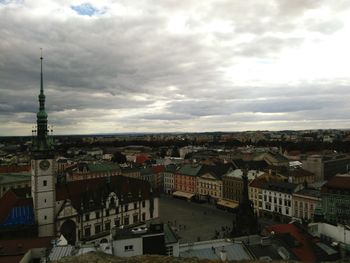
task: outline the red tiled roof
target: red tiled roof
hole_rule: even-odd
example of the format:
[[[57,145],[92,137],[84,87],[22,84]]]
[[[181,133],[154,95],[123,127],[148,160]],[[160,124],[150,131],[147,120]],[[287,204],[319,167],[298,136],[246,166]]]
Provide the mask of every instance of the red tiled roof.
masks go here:
[[[266,228],[270,233],[272,230],[276,234],[289,234],[292,236],[299,242],[300,246],[290,248],[290,249],[301,261],[306,262],[316,262],[316,256],[311,246],[312,238],[308,233],[302,233],[302,232],[298,227],[293,224],[278,224],[276,225],[269,226]]]
[[[135,162],[139,164],[143,164],[144,163],[148,160],[150,160],[149,155],[144,154],[140,154],[142,155],[138,155],[136,158],[136,161]]]
[[[350,176],[334,176],[325,184],[323,188],[327,189],[328,188],[345,189],[350,189]]]
[[[46,237],[44,238],[38,238],[22,239],[0,240],[0,245],[2,253],[0,253],[0,263],[7,263],[18,262],[22,259],[24,255],[29,249],[36,248],[45,248],[50,247],[51,243],[51,240],[55,237]]]
[[[151,168],[153,172],[153,173],[157,174],[165,171],[165,166],[163,165],[158,165],[156,166],[152,166]]]
[[[266,178],[255,178],[249,185],[249,187],[259,188],[263,188],[263,187],[267,182]]]
[[[31,170],[31,166],[29,165],[20,165],[22,166],[14,165],[4,165],[0,166],[0,173],[5,173],[22,172],[29,172]]]

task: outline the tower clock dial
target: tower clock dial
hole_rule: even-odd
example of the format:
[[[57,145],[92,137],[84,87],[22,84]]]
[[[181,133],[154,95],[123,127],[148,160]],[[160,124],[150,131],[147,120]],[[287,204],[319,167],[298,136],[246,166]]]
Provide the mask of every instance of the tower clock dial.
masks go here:
[[[50,162],[48,160],[44,160],[40,162],[39,165],[42,170],[47,170],[50,166]]]

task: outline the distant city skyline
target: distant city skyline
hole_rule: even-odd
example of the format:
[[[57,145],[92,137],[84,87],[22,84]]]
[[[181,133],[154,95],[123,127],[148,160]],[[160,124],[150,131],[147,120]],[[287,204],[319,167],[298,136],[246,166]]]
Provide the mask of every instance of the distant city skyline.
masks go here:
[[[350,129],[349,111],[350,67],[350,2],[345,0],[329,1],[300,0],[196,1],[154,1],[66,0],[0,0],[0,99],[0,136],[15,135],[31,135],[32,128],[36,121],[40,83],[40,48],[43,48],[44,66],[44,83],[49,124],[54,125],[54,134],[84,134],[146,132],[192,132],[265,130]]]

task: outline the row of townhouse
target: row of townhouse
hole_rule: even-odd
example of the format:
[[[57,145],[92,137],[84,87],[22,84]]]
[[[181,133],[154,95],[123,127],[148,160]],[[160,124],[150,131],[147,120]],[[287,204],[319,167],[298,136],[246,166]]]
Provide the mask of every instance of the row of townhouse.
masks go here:
[[[274,216],[280,219],[289,220],[293,218],[312,220],[313,218],[316,207],[320,204],[321,199],[320,194],[320,190],[308,188],[304,188],[303,184],[295,184],[283,181],[273,180],[267,177],[262,177],[253,180],[249,186],[249,199],[253,202],[255,213],[259,216]]]
[[[279,217],[282,219],[297,219],[311,221],[320,221],[329,223],[334,225],[341,224],[350,225],[350,174],[337,174],[318,188],[314,188],[310,187],[306,184],[293,184],[288,182],[271,180],[270,178],[262,177],[255,179],[249,184],[249,199],[253,202],[255,212],[258,216],[271,215]]]
[[[223,198],[223,176],[232,170],[232,166],[228,164],[207,165],[201,164],[185,164],[178,167],[174,166],[167,166],[163,174],[164,190],[165,193],[176,195],[182,197],[190,198],[194,196],[202,200],[212,201],[216,201]]]

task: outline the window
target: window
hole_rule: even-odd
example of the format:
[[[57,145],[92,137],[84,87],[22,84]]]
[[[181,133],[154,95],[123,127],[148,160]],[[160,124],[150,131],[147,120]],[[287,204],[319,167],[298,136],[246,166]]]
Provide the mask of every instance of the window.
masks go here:
[[[128,210],[128,205],[129,204],[125,205],[124,210],[126,213]]]
[[[115,226],[119,227],[120,225],[120,218],[116,218],[115,221]]]
[[[105,212],[107,217],[108,215],[109,217],[109,210],[107,208]]]
[[[135,201],[134,205],[134,209],[137,209],[137,203]]]
[[[142,207],[145,208],[145,201],[142,201]]]
[[[91,235],[91,231],[90,227],[86,227],[84,230],[84,233],[85,237],[89,237]]]
[[[48,219],[47,218],[46,214],[44,217],[44,220]]]
[[[168,246],[167,248],[166,246],[166,254],[169,256],[173,256],[173,247],[172,246]]]
[[[97,234],[101,232],[101,226],[102,225],[98,224],[96,225],[95,226],[95,234]]]
[[[110,222],[106,222],[105,225],[105,229],[106,231],[110,230]]]
[[[90,220],[89,215],[90,214],[85,214],[85,221],[89,221]]]
[[[125,252],[132,251],[133,251],[133,245],[126,245],[128,246],[124,246],[124,250]]]
[[[126,216],[124,219],[124,225],[129,225],[130,224],[129,220],[129,216]]]
[[[94,213],[96,214],[96,219],[99,219],[100,217],[100,213],[98,212]]]
[[[142,213],[142,221],[145,221],[146,219],[146,214],[144,213]]]
[[[138,221],[138,214],[134,214],[133,217],[133,224],[137,223]]]
[[[46,203],[46,199],[44,199],[44,203]]]
[[[47,186],[47,180],[44,180],[43,182],[43,186]]]

